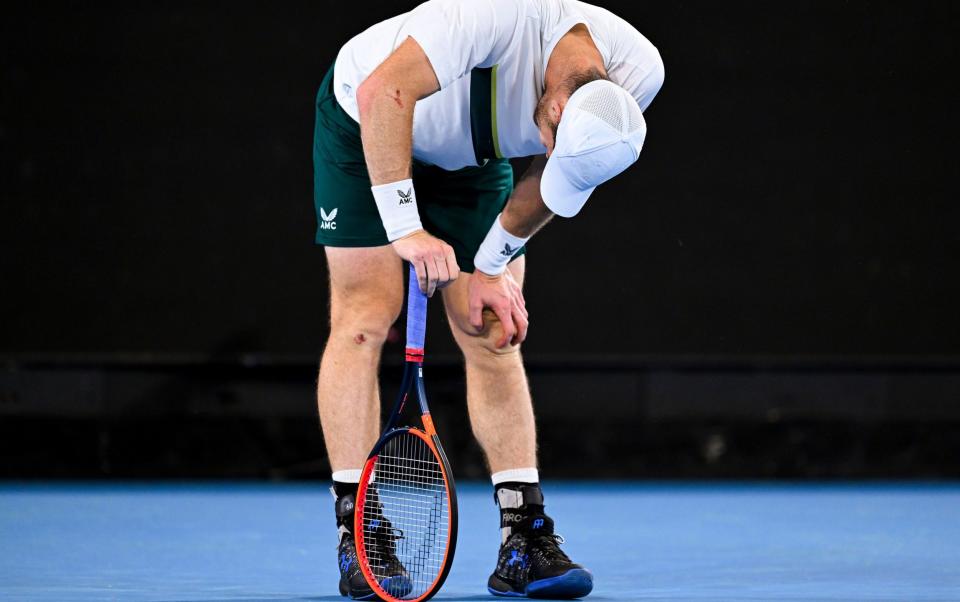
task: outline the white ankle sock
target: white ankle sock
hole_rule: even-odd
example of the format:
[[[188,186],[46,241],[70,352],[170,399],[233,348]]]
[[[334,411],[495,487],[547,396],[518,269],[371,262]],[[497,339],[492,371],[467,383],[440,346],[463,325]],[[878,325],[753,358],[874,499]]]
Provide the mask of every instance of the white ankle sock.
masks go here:
[[[491,475],[492,482],[494,486],[506,482],[539,483],[539,477],[538,470],[534,467],[529,468],[523,468],[513,469],[497,472]],[[359,476],[357,481],[359,483]]]
[[[332,480],[336,482],[347,483],[359,483],[362,471],[361,469],[348,469],[346,470],[333,471],[332,476]]]

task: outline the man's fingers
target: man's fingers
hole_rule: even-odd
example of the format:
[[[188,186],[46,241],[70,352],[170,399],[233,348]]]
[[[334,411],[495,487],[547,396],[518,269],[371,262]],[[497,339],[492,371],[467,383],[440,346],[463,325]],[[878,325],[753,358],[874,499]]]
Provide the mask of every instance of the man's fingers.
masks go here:
[[[510,289],[511,296],[511,300],[515,305],[515,310],[521,312],[526,319],[529,316],[525,306],[525,299],[520,286],[512,276],[508,280],[508,285]]]
[[[516,333],[516,328],[514,323],[510,304],[498,304],[492,308],[500,321],[503,332],[503,334],[496,344],[497,348],[505,347],[514,337]]]
[[[450,280],[453,281],[460,277],[460,271],[453,248],[449,248],[446,254],[445,260],[447,265],[450,276]]]
[[[437,271],[436,264],[432,255],[428,254],[416,256],[415,261],[419,280],[421,291],[431,298],[436,289],[437,281]]]
[[[508,270],[505,274],[507,277],[506,279],[512,298],[518,302],[521,309],[526,313],[525,304],[525,298],[522,291],[522,288],[513,276]]]
[[[525,310],[514,299],[514,310],[513,315],[516,326],[516,334],[511,341],[511,344],[518,345],[523,342],[526,338],[529,325],[529,319]]]
[[[529,314],[526,308],[524,299],[520,296],[521,297],[515,297],[513,300],[516,310],[522,314],[525,319],[529,319]]]
[[[433,261],[431,257],[427,257],[424,263],[426,270],[427,289],[425,294],[429,297],[432,297],[437,287],[437,271],[435,262]]]
[[[482,302],[478,301],[478,302],[469,304],[469,321],[472,326],[477,329],[478,332],[482,330],[483,326],[482,312],[483,308]]]
[[[514,293],[514,297],[519,301],[521,307],[525,307],[525,298],[523,294],[522,289],[518,283],[514,279],[511,283]]]
[[[437,288],[442,288],[449,284],[451,279],[450,278],[448,268],[444,256],[440,255],[436,255],[432,259],[437,276],[438,281]]]
[[[417,276],[418,282],[421,292],[426,294],[428,290],[427,277],[427,273],[425,263],[421,260],[414,260],[413,262]]]

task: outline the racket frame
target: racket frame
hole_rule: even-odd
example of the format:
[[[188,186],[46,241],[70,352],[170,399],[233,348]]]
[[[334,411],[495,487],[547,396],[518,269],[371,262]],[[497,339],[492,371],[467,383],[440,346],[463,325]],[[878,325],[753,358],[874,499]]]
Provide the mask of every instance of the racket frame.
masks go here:
[[[423,376],[423,362],[422,329],[420,335],[420,347],[411,347],[410,321],[424,322],[426,309],[425,296],[420,292],[415,272],[411,265],[408,298],[408,339],[405,365],[400,390],[384,429],[369,455],[362,470],[356,498],[353,529],[360,567],[366,581],[376,594],[385,601],[423,602],[437,593],[448,576],[452,564],[456,546],[458,518],[456,491],[452,471],[435,429],[428,405]],[[380,452],[390,440],[404,433],[409,433],[423,440],[439,460],[444,479],[448,505],[447,545],[440,572],[426,591],[416,598],[396,598],[383,589],[369,565],[365,551],[363,512],[371,473],[374,469]],[[419,403],[422,429],[412,426],[396,426],[411,394],[415,394]],[[415,299],[415,295],[421,295],[423,299]]]

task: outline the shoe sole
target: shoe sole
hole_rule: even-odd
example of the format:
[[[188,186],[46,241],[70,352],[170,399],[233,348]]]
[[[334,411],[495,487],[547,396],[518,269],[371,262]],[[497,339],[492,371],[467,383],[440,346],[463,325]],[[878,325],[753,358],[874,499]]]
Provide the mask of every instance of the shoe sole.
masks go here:
[[[388,577],[379,583],[380,585],[387,593],[396,598],[402,598],[408,594],[413,588],[413,584],[407,577]],[[340,595],[355,600],[378,600],[376,592],[371,592],[368,594],[355,595],[350,593],[344,593],[341,588]]]
[[[528,584],[523,592],[511,591],[502,591],[494,589],[488,586],[488,591],[495,596],[508,597],[555,598],[569,599],[584,597],[592,591],[593,585],[593,576],[587,569],[572,569],[564,574],[549,578],[534,581]]]
[[[398,598],[402,598],[409,594],[412,589],[412,583],[408,577],[397,576],[385,578],[381,583],[381,587],[393,596]],[[373,592],[356,595],[352,593],[346,593],[341,587],[341,595],[348,597],[353,600],[372,600],[377,599],[377,594]]]
[[[347,583],[341,578],[339,585],[339,592],[341,596],[354,600],[370,600],[376,598],[375,594],[371,590],[369,593],[357,594],[351,592]]]
[[[397,598],[402,598],[408,595],[413,590],[413,585],[410,579],[402,575],[391,577],[387,577],[380,582],[380,586],[388,593]]]

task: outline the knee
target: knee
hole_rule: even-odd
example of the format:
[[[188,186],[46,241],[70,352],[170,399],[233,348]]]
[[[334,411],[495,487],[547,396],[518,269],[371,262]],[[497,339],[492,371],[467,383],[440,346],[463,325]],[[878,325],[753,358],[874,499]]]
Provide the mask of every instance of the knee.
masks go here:
[[[391,327],[398,319],[402,304],[402,297],[387,296],[375,297],[352,295],[339,302],[332,302],[331,309],[330,339],[363,348],[379,349],[387,339]]]
[[[475,363],[491,362],[497,363],[519,357],[520,346],[508,344],[500,349],[495,345],[503,337],[503,325],[491,309],[484,309],[483,314],[484,328],[479,332],[471,325],[466,314],[449,315],[451,326],[455,339],[468,362]]]

